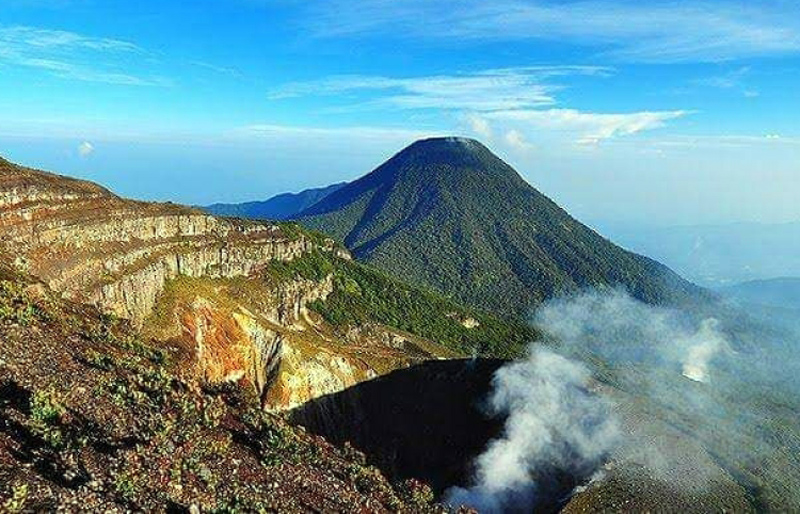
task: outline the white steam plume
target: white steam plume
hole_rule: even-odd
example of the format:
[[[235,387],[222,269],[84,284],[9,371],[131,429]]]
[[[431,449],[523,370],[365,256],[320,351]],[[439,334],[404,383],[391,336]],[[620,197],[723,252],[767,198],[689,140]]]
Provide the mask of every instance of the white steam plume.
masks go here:
[[[697,321],[679,311],[647,305],[634,299],[624,292],[615,290],[601,292],[593,291],[574,297],[551,301],[537,311],[534,323],[557,340],[562,347],[581,354],[588,352],[600,355],[608,362],[624,362],[633,363],[657,359],[659,368],[674,370],[676,376],[683,376],[694,381],[706,383],[711,382],[711,362],[721,352],[731,348],[717,318],[709,318]]]
[[[618,434],[617,422],[609,415],[610,407],[608,401],[589,392],[590,373],[585,367],[543,348],[534,348],[526,360],[509,364],[498,370],[493,380],[493,390],[488,401],[489,413],[495,416],[507,416],[503,436],[490,442],[484,453],[476,459],[473,485],[468,488],[453,487],[446,493],[447,501],[453,506],[468,505],[483,513],[512,512],[518,510],[529,510],[537,501],[537,474],[560,470],[580,474],[590,474],[614,445]]]
[[[683,376],[697,382],[707,382],[709,378],[709,366],[712,359],[718,352],[729,348],[727,341],[719,330],[719,321],[711,317],[702,322],[700,328],[686,343],[687,349],[683,361]]]

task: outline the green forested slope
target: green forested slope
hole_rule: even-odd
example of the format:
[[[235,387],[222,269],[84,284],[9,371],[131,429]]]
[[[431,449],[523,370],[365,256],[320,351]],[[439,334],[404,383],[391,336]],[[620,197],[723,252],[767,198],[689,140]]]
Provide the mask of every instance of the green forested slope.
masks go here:
[[[297,220],[308,227],[325,232],[343,241],[356,257],[407,281],[435,288],[469,305],[505,314],[523,314],[531,307],[556,294],[597,286],[622,287],[641,300],[651,303],[676,303],[702,295],[702,291],[657,262],[622,249],[579,222],[526,182],[517,172],[477,141],[458,138],[437,138],[416,142],[369,174],[345,186],[299,215]]]

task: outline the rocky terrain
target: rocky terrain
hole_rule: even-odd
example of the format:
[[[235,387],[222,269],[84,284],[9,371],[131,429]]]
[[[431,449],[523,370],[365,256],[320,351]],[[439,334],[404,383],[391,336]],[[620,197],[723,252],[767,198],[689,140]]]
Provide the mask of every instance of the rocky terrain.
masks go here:
[[[230,277],[247,275],[273,260],[290,260],[309,250],[314,244],[301,234],[289,235],[277,225],[237,222],[215,218],[199,211],[171,204],[154,204],[125,200],[94,184],[17,166],[0,160],[0,237],[7,252],[14,256],[16,264],[70,298],[88,301],[107,311],[141,324],[151,312],[167,281],[178,276],[209,277]]]
[[[288,424],[277,412],[391,370],[452,352],[423,339],[377,323],[344,329],[326,324],[308,305],[323,302],[334,291],[333,274],[325,273],[307,277],[279,272],[281,263],[301,262],[312,251],[347,263],[350,255],[331,240],[290,226],[216,218],[190,208],[126,200],[95,184],[22,167],[4,161],[0,161],[0,462],[0,504],[3,511],[80,510],[117,511],[195,509],[220,512],[261,511],[384,511],[431,509],[432,492],[419,481],[392,485],[355,450],[337,448]]]
[[[433,505],[431,490],[416,480],[391,485],[377,469],[366,464],[364,455],[349,447],[336,447],[287,423],[282,417],[262,411],[249,388],[211,387],[181,366],[182,348],[161,342],[156,348],[143,343],[129,323],[104,314],[94,308],[64,300],[44,284],[1,265],[0,270],[0,512],[351,512],[442,511]]]

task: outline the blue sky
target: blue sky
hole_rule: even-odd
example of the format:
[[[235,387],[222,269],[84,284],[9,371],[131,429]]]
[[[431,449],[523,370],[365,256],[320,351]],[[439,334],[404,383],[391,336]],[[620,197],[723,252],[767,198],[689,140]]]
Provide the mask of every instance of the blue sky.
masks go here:
[[[281,192],[356,178],[420,136],[456,134],[478,137],[517,168],[530,182],[584,220],[653,224],[677,224],[800,220],[800,6],[790,1],[701,0],[692,2],[499,0],[447,2],[427,0],[214,0],[191,3],[179,0],[3,0],[0,10],[0,154],[18,162],[96,180],[127,196],[194,203],[259,199]]]

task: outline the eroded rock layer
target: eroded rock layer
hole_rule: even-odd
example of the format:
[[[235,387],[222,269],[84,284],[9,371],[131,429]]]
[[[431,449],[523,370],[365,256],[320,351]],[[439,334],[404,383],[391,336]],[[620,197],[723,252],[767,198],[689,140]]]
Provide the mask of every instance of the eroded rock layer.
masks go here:
[[[315,245],[301,234],[288,235],[279,226],[215,218],[192,209],[171,204],[142,203],[123,199],[94,184],[21,167],[0,160],[0,237],[7,253],[13,256],[18,266],[47,282],[50,286],[71,298],[90,302],[107,311],[141,324],[151,312],[167,281],[179,276],[202,277],[223,277],[246,276],[273,260],[292,260]]]

